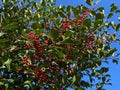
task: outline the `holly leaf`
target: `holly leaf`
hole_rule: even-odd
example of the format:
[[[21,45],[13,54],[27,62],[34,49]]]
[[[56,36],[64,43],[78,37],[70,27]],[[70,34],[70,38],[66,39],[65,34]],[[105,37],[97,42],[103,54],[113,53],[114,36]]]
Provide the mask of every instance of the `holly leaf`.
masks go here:
[[[93,0],[85,0],[88,5],[92,5],[93,4]]]
[[[76,80],[76,76],[74,75],[72,79],[72,85]]]
[[[4,63],[3,65],[7,67],[9,71],[10,69],[11,61],[13,60],[9,59],[5,62]]]
[[[16,22],[12,22],[14,23],[11,23],[5,26],[4,29],[6,30],[10,29],[14,29],[18,28],[18,25],[20,25]]]

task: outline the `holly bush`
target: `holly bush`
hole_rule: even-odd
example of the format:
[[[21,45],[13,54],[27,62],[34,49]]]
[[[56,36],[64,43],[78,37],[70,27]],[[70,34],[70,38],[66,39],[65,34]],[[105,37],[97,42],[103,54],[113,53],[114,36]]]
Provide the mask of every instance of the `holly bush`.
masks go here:
[[[110,21],[110,18],[115,14],[120,13],[120,11],[116,5],[113,2],[110,7],[110,12],[106,15],[104,12],[104,7],[93,8],[89,8],[83,5],[79,5],[75,7],[71,6],[61,6],[63,5],[56,6],[56,0],[42,0],[38,1],[34,0],[0,0],[0,86],[1,90],[65,90],[68,88],[73,88],[76,90],[85,90],[89,88],[93,88],[97,90],[103,90],[104,85],[110,85],[110,75],[106,72],[110,69],[104,65],[104,63],[108,64],[110,59],[115,63],[118,63],[118,57],[119,53],[114,54],[117,50],[117,48],[111,47],[111,43],[119,41],[118,37],[116,37],[116,33],[120,30],[120,24],[115,24],[114,21]],[[86,2],[90,7],[96,3],[91,0],[86,0]],[[110,33],[112,29],[115,33]]]

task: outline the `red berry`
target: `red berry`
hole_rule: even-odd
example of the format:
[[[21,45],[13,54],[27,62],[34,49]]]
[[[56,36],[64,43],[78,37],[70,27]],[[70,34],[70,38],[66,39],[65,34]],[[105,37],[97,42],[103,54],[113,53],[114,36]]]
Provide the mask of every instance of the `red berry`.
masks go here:
[[[78,20],[78,23],[84,23],[84,20],[80,20],[82,19]]]
[[[27,42],[26,45],[27,49],[30,49],[31,47],[30,42]]]
[[[65,88],[61,88],[60,90],[65,90]]]
[[[38,73],[37,71],[35,75],[38,77],[42,74],[38,71]]]
[[[29,31],[29,34],[28,38],[31,39],[35,39],[36,37],[36,33],[31,31],[30,33]]]
[[[80,19],[83,19],[83,16],[80,16]]]
[[[54,45],[51,46],[53,50],[55,47]]]
[[[22,67],[20,68],[19,68],[18,72],[21,73],[25,72],[24,71],[24,68]]]
[[[41,37],[44,35],[42,34],[38,35]]]
[[[30,68],[33,70],[35,70],[35,66],[34,68],[33,64],[29,64]]]
[[[22,59],[22,63],[28,63],[28,58],[26,57]]]
[[[70,51],[72,50],[72,47],[69,45],[67,45],[67,50]]]
[[[55,80],[50,81],[53,83],[55,83]]]
[[[46,42],[44,43],[49,44],[49,40],[48,39],[44,41]]]
[[[65,19],[64,18],[63,23],[67,23],[67,20]]]

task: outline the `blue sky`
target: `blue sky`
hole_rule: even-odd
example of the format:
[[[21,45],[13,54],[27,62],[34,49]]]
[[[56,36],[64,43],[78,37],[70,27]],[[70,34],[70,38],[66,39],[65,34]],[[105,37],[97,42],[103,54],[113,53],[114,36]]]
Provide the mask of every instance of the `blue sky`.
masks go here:
[[[105,89],[108,90],[120,90],[120,62],[118,65],[111,63],[109,63],[109,68],[110,66],[108,74],[109,73],[111,76],[111,80],[112,86],[105,86]],[[116,3],[114,4],[118,5],[118,6],[120,10],[120,0],[101,0],[101,1],[97,6],[97,7],[101,6],[105,8],[105,13],[108,14],[108,11],[109,13],[111,3]],[[56,4],[58,5],[62,4],[60,5],[71,5],[76,6],[81,4],[86,5],[85,1],[83,0],[55,0],[57,1]],[[120,44],[119,44],[114,43],[110,45],[113,47],[116,47],[120,52]],[[118,23],[117,17],[120,17],[120,13],[119,15],[115,15],[111,20],[112,20]],[[73,89],[68,89],[71,90]]]

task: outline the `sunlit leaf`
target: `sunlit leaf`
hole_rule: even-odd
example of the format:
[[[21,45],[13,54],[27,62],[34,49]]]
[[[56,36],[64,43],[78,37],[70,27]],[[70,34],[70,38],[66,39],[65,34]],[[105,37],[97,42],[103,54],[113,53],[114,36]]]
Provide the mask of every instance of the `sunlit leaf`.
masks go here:
[[[92,5],[93,4],[93,0],[85,0],[88,5]]]
[[[76,80],[76,76],[74,75],[72,79],[72,85]]]

